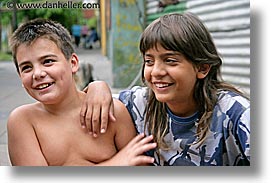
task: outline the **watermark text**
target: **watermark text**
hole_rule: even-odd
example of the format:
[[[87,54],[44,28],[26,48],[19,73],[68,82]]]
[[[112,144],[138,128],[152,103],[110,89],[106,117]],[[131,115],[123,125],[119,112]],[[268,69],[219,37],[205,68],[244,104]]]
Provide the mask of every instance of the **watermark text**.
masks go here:
[[[0,8],[15,9],[13,8],[22,9],[55,9],[59,8],[66,9],[99,9],[100,7],[99,3],[87,3],[68,1],[61,1],[51,2],[47,1],[43,2],[36,2],[20,3],[16,3],[12,1],[9,1],[5,2],[0,2]]]

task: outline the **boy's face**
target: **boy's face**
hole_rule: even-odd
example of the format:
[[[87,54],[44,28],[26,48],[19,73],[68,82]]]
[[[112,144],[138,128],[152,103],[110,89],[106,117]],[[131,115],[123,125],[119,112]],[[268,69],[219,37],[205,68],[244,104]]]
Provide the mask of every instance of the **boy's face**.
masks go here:
[[[202,78],[200,71],[191,64],[181,53],[165,49],[160,45],[158,43],[157,48],[152,48],[145,52],[144,57],[144,77],[148,85],[153,91],[158,101],[166,103],[169,107],[176,115],[183,116],[188,115],[188,110],[190,110],[190,115],[193,114],[196,104],[193,96],[195,84],[197,80]],[[186,114],[181,113],[184,111]]]
[[[78,61],[77,57],[74,53],[68,62],[64,55],[54,42],[48,39],[43,38],[39,38],[29,45],[23,44],[18,47],[16,57],[18,62],[19,70],[19,74],[25,89],[32,97],[41,102],[45,104],[53,104],[59,102],[62,98],[68,92],[70,88],[74,86],[73,73],[77,72],[78,68]]]

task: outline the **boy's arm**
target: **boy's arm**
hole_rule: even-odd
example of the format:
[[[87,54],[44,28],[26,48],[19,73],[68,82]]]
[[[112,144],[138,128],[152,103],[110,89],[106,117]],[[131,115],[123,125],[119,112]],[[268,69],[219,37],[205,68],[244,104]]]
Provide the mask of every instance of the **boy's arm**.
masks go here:
[[[83,102],[80,114],[80,118],[81,126],[85,128],[95,137],[97,137],[100,133],[104,133],[107,129],[108,121],[116,121],[114,114],[113,102],[111,90],[110,89],[106,82],[102,81],[94,81],[89,84],[84,90],[87,94],[84,102]]]
[[[12,166],[47,166],[48,164],[41,151],[40,146],[35,133],[34,129],[31,124],[27,122],[27,116],[22,114],[22,110],[18,109],[16,109],[16,110],[12,112],[8,120],[7,128],[8,130],[8,149],[11,162]]]
[[[116,133],[115,138],[115,142],[116,146],[119,151],[114,157],[107,161],[103,163],[99,164],[100,165],[132,166],[139,165],[143,165],[150,164],[154,162],[154,158],[144,155],[145,152],[152,149],[156,147],[156,143],[152,143],[153,137],[151,136],[145,137],[144,134],[137,135],[136,129],[127,109],[119,100],[115,99],[114,101],[116,121],[114,125]]]
[[[114,113],[116,117],[116,123],[114,124],[115,130],[116,128],[115,142],[117,149],[120,150],[125,146],[137,135],[137,131],[136,130],[133,122],[128,111],[123,103],[117,99],[114,99]]]

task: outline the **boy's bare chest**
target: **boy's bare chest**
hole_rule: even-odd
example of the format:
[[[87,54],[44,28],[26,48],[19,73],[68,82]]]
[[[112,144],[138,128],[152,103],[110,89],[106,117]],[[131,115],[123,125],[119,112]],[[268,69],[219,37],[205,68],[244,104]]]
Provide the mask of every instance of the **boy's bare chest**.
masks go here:
[[[35,129],[39,143],[40,143],[41,150],[47,161],[50,165],[90,165],[101,162],[110,158],[117,152],[114,141],[114,135],[111,130],[105,134],[97,138],[95,138],[90,135],[83,129],[82,129],[79,121],[78,116],[66,116],[55,118],[51,117],[46,121],[41,119],[35,123]]]

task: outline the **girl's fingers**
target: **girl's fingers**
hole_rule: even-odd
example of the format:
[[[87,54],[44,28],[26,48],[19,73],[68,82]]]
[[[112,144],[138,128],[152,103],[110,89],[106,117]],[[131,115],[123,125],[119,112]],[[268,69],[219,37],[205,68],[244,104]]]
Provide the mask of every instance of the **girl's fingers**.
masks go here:
[[[85,121],[86,127],[89,133],[92,134],[91,117],[92,119],[93,109],[91,108],[87,108],[87,110],[85,116]]]
[[[98,131],[99,131],[100,116],[100,112],[101,112],[100,106],[96,105],[98,106],[94,106],[92,115],[92,119],[88,122],[91,124],[92,128],[92,132],[94,137],[97,137],[99,133]]]
[[[109,113],[110,120],[114,122],[116,121],[116,119],[114,115],[114,105],[113,102],[110,106]]]
[[[83,104],[81,108],[80,115],[80,122],[82,127],[85,128],[86,128],[85,118],[87,109],[86,103],[84,101]]]
[[[100,117],[101,115],[100,129],[100,133],[105,133],[107,129],[108,121],[108,115],[109,111],[108,108],[107,108],[103,106],[101,108],[101,112]]]

